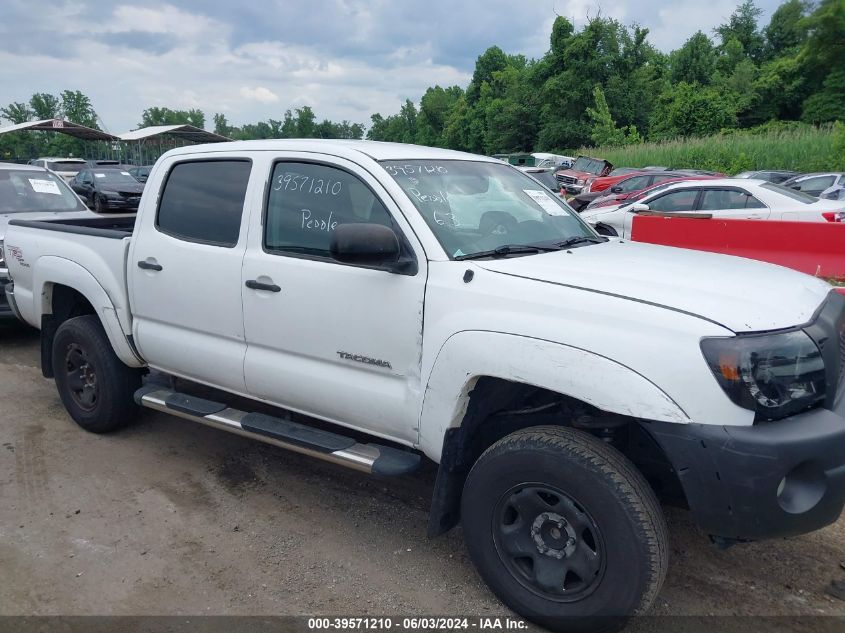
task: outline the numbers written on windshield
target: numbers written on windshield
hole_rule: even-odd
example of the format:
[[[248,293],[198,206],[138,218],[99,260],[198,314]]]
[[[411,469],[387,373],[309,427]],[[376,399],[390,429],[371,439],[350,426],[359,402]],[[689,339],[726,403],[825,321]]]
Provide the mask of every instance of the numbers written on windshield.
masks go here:
[[[436,175],[444,175],[448,173],[448,169],[445,166],[433,164],[409,164],[403,165],[385,164],[384,169],[392,176],[413,176]]]

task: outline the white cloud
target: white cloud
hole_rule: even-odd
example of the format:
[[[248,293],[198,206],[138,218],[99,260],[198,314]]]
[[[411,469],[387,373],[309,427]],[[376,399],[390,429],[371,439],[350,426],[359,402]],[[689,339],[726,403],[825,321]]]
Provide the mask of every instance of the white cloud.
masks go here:
[[[279,101],[279,97],[270,90],[262,86],[257,86],[253,88],[244,86],[240,90],[240,94],[244,99],[256,101],[263,103],[274,103]]]

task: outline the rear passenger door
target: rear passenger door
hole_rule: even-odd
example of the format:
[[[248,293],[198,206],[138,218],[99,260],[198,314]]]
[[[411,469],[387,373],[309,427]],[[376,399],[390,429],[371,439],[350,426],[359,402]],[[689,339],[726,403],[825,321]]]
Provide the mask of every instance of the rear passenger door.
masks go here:
[[[698,211],[711,214],[715,217],[722,218],[751,219],[767,219],[771,212],[768,207],[753,195],[741,188],[703,188],[697,207]]]
[[[359,165],[338,157],[292,154],[265,166],[268,181],[262,227],[251,232],[241,280],[247,348],[245,365],[246,383],[250,394],[274,404],[396,440],[411,442],[417,440],[417,418],[421,402],[420,363],[426,263],[423,251],[398,208],[376,178]],[[333,231],[341,224],[374,223],[393,228],[402,246],[402,259],[413,264],[400,273],[338,262],[331,257],[329,248]]]
[[[154,179],[148,184],[127,264],[135,343],[142,356],[155,368],[234,391],[244,393],[243,364],[246,346],[244,337],[241,298],[241,268],[247,240],[251,161],[243,156],[215,154],[213,159],[183,160],[173,157],[157,170]]]

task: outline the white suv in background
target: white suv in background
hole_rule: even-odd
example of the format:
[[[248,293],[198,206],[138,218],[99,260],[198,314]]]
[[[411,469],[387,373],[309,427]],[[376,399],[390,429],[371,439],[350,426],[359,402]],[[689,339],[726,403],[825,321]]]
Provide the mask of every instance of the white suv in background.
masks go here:
[[[29,164],[46,168],[60,176],[66,182],[70,182],[76,175],[80,171],[86,168],[87,164],[85,160],[77,158],[67,158],[47,157],[32,160]]]

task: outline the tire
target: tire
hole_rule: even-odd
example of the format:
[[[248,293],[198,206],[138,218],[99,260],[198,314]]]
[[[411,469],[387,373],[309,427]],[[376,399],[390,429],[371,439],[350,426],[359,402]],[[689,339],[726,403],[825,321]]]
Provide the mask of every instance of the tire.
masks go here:
[[[123,427],[134,419],[139,410],[133,399],[134,393],[141,385],[141,371],[126,366],[115,354],[98,318],[91,314],[70,319],[61,324],[55,335],[52,352],[52,360],[56,385],[63,404],[74,421],[85,430],[96,433],[105,433]]]
[[[564,427],[533,427],[510,434],[487,449],[475,463],[466,480],[461,502],[461,514],[467,549],[481,577],[504,604],[527,619],[554,631],[609,631],[623,628],[628,616],[646,612],[656,597],[666,575],[668,558],[666,524],[653,490],[630,462],[613,447],[583,432]]]
[[[95,193],[93,197],[94,199],[94,211],[101,214],[107,212],[108,210],[104,204],[100,196]]]

